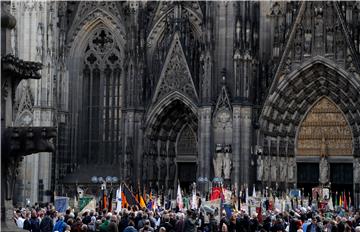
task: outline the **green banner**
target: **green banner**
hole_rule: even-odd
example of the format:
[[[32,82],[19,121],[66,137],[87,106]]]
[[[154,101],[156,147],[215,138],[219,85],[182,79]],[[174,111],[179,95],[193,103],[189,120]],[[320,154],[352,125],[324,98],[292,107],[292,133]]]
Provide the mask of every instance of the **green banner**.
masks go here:
[[[89,204],[89,202],[94,198],[89,196],[87,197],[85,197],[79,198],[79,211],[81,211],[85,206]]]

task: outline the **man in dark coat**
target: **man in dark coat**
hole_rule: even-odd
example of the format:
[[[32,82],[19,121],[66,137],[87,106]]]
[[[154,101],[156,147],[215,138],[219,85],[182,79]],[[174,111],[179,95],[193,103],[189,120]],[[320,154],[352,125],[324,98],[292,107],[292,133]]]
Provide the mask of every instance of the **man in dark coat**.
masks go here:
[[[52,232],[53,228],[54,224],[53,226],[53,221],[51,217],[52,212],[49,209],[46,213],[45,217],[41,220],[40,227],[40,231],[43,232]]]
[[[313,216],[311,224],[307,226],[306,231],[307,232],[321,232],[321,230],[317,223],[317,219],[314,217]]]

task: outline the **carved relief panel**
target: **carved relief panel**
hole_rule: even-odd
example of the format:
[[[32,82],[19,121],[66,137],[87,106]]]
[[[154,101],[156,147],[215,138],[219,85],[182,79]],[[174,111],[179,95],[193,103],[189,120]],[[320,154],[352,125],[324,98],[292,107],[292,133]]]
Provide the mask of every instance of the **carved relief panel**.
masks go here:
[[[343,114],[334,103],[325,97],[316,103],[307,115],[300,127],[297,142],[297,155],[304,156],[336,156],[334,155],[348,156],[352,156],[352,135],[351,130]]]

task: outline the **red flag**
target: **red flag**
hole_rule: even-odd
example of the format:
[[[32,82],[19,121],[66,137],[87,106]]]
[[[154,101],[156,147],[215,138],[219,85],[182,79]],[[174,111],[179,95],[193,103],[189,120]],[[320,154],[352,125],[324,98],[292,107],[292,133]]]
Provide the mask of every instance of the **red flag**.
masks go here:
[[[103,190],[103,209],[106,209],[107,207],[107,199],[106,190]]]
[[[350,192],[348,192],[349,200],[349,202],[348,207],[351,208],[351,197]]]
[[[348,210],[347,200],[346,196],[346,192],[344,191],[343,195],[344,209],[347,210]]]
[[[262,218],[262,204],[260,201],[260,206],[256,208],[256,211],[258,215],[257,214],[257,218],[260,224],[261,222],[262,224],[263,219]]]
[[[212,190],[211,197],[210,195],[210,200],[215,200],[221,197],[221,193],[222,191],[221,187],[213,187]]]

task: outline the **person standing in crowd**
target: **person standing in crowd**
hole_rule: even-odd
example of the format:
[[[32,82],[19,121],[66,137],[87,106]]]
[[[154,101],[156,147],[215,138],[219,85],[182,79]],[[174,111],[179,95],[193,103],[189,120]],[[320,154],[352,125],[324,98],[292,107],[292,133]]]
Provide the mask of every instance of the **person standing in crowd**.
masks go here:
[[[52,212],[48,211],[44,214],[46,214],[44,218],[41,220],[40,225],[40,231],[43,232],[52,232],[53,230],[54,224],[53,226],[53,221],[51,217],[51,213]]]
[[[106,232],[108,231],[108,227],[110,223],[111,215],[112,217],[111,213],[109,213],[106,215],[106,219],[100,226],[100,232]]]
[[[307,226],[306,231],[307,232],[321,232],[321,230],[317,223],[317,221],[316,217],[313,217],[310,225]]]
[[[14,219],[16,224],[18,228],[23,229],[24,225],[25,217],[25,209],[23,210],[16,210],[14,214]]]
[[[196,215],[192,210],[188,210],[187,213],[187,217],[184,223],[185,223],[184,226],[184,232],[196,232]]]
[[[112,215],[110,221],[107,232],[118,232],[117,216],[116,215]]]
[[[40,224],[39,220],[37,216],[37,212],[33,209],[31,212],[31,216],[30,219],[26,220],[25,220],[23,229],[33,232],[40,232]]]
[[[175,230],[176,232],[180,232],[184,231],[184,217],[183,213],[178,213],[177,215],[177,219],[178,219],[175,225]]]
[[[135,228],[135,224],[133,220],[130,220],[127,227],[124,229],[124,232],[137,232],[137,230]]]
[[[54,232],[61,232],[65,231],[65,228],[67,224],[64,221],[64,216],[60,216],[58,220],[54,226],[53,231]]]

